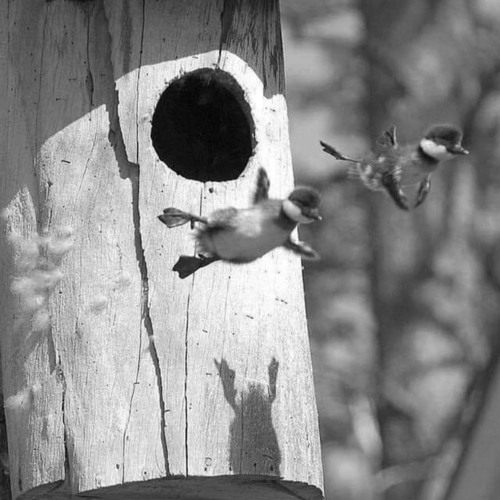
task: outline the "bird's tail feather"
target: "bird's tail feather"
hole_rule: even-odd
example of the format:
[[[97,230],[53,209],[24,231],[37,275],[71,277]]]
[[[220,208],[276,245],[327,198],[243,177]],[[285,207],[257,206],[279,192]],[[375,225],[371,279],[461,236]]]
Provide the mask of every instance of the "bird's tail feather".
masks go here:
[[[342,160],[357,163],[357,160],[355,160],[344,155],[332,146],[320,140],[320,144],[322,147],[323,151],[332,156],[336,159],[338,160]]]

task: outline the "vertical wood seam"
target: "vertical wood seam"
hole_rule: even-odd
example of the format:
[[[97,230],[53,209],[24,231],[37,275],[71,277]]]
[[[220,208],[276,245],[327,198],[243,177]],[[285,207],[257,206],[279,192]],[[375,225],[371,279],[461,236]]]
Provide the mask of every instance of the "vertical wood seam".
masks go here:
[[[234,15],[234,7],[232,3],[227,2],[227,0],[224,0],[220,16],[221,29],[219,41],[219,52],[217,64],[218,66],[220,65],[223,46],[227,41],[229,30],[232,24],[232,20]]]
[[[187,297],[186,312],[185,344],[185,352],[184,357],[185,367],[184,374],[185,378],[184,383],[184,395],[185,417],[185,474],[187,478],[189,476],[188,433],[188,394],[188,341],[189,323],[190,301],[193,289],[194,281],[195,278],[194,275],[191,284],[190,290]]]
[[[91,17],[90,12],[90,8],[93,8],[93,4],[92,6],[88,5],[86,12],[87,18],[87,42],[86,46],[87,62],[87,75],[85,83],[88,91],[89,97],[89,111],[92,111],[94,103],[94,83],[93,76],[90,65],[90,21]]]
[[[137,362],[137,367],[135,379],[130,398],[129,405],[129,409],[125,426],[123,434],[122,445],[122,482],[125,483],[125,455],[126,439],[131,417],[136,387],[139,383],[139,376],[142,357],[141,355],[142,351],[142,331],[141,324],[139,324],[139,350]]]
[[[140,169],[138,161],[139,143],[139,113],[140,74],[144,36],[144,26],[145,0],[143,0],[143,13],[140,50],[139,68],[136,89],[137,98],[136,103],[136,136],[137,154],[135,163],[129,161],[122,132],[119,111],[119,92],[115,85],[115,98],[113,102],[112,114],[116,122],[116,148],[121,150],[131,170],[129,177],[131,183],[132,197],[132,218],[134,229],[134,238],[137,261],[141,278],[141,323],[139,329],[139,351],[136,376],[129,404],[129,411],[123,435],[122,476],[122,482],[126,482],[125,459],[125,445],[133,404],[136,386],[139,382],[140,367],[142,359],[142,325],[144,325],[149,341],[149,350],[154,368],[157,382],[160,414],[160,435],[166,476],[170,475],[169,457],[165,431],[166,425],[165,415],[166,410],[163,392],[164,386],[160,362],[154,339],[154,330],[150,314],[149,299],[149,284],[148,271],[141,229],[140,200]],[[110,60],[110,64],[112,67],[114,61]],[[111,38],[111,33],[108,26],[108,32]]]
[[[143,0],[142,5],[142,18],[141,35],[140,42],[139,61],[137,73],[136,94],[136,100],[135,102],[136,112],[136,164],[140,163],[139,162],[139,150],[140,146],[139,135],[139,114],[140,92],[140,86],[142,66],[142,59],[144,42],[145,24],[145,0]]]
[[[149,284],[147,264],[142,237],[140,219],[140,180],[141,176],[140,172],[139,159],[139,109],[142,60],[145,26],[145,0],[143,0],[142,5],[143,10],[139,60],[139,68],[137,80],[136,119],[136,141],[137,147],[136,152],[137,156],[136,161],[136,166],[138,173],[134,183],[132,176],[133,219],[134,223],[137,254],[142,283],[142,295],[141,300],[142,316],[144,320],[144,324],[150,342],[149,348],[155,371],[157,382],[159,395],[160,419],[160,436],[165,465],[165,472],[166,476],[170,476],[169,456],[165,430],[166,424],[165,415],[166,411],[165,402],[163,391],[164,387],[160,362],[158,353],[154,340],[154,331],[150,313],[149,300]],[[118,123],[121,121],[117,109]]]
[[[64,483],[69,486],[71,491],[71,472],[69,452],[68,445],[68,432],[66,418],[66,407],[65,409],[66,401],[67,385],[60,359],[59,357],[58,362],[58,374],[60,379],[62,383],[61,406],[63,430],[64,461],[64,468],[65,474]]]
[[[240,456],[240,461],[239,474],[243,474],[243,466],[244,444],[244,406],[245,402],[244,399],[243,394],[240,393],[241,407],[240,405],[241,411],[241,435]]]
[[[48,17],[47,9],[47,5],[44,6],[44,18],[42,32],[40,62],[38,74],[38,93],[36,111],[35,115],[34,134],[33,166],[35,182],[35,193],[36,199],[33,200],[36,217],[36,226],[40,235],[42,228],[41,226],[42,222],[40,214],[40,186],[36,184],[36,180],[39,179],[37,171],[38,150],[39,148],[38,137],[39,115],[40,103],[42,91],[42,73],[44,65],[45,42],[47,21]]]
[[[185,346],[184,360],[185,366],[184,394],[185,418],[185,473],[186,477],[189,477],[189,450],[188,441],[189,435],[188,428],[189,430],[188,399],[188,351],[189,327],[190,301],[194,286],[194,282],[196,278],[195,273],[193,275],[186,303],[186,321],[185,336],[184,340]],[[200,192],[199,209],[199,215],[203,216],[203,188]],[[194,250],[196,254],[196,247]]]

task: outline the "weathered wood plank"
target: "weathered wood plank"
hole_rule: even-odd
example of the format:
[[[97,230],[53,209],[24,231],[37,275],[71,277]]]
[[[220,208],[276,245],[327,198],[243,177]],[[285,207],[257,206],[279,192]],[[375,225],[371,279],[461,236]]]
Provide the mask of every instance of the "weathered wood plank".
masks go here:
[[[8,433],[11,484],[14,495],[42,483],[64,479],[64,444],[61,406],[62,392],[55,374],[50,372],[50,344],[48,336],[32,328],[31,319],[35,317],[32,297],[11,294],[10,285],[13,277],[28,278],[32,274],[33,246],[37,247],[37,205],[38,193],[33,165],[36,160],[36,132],[39,77],[42,63],[42,52],[39,44],[44,28],[45,7],[42,1],[28,9],[19,3],[4,3],[9,13],[6,17],[10,41],[6,51],[8,90],[5,102],[8,116],[2,138],[3,151],[1,192],[2,232],[0,255],[2,260],[0,268],[2,285],[0,304],[3,328],[1,342],[4,395]],[[15,43],[14,30],[23,44]],[[25,432],[29,425],[32,433]]]
[[[148,343],[141,306],[142,294],[137,219],[134,209],[137,171],[126,160],[120,137],[116,98],[110,55],[110,41],[102,2],[49,4],[55,9],[50,14],[51,29],[45,38],[47,74],[57,72],[62,87],[52,88],[51,79],[46,78],[47,86],[41,88],[42,102],[49,103],[47,122],[61,115],[66,121],[76,107],[78,119],[66,125],[62,123],[41,148],[41,155],[50,154],[50,167],[60,166],[53,176],[52,198],[44,203],[53,206],[51,222],[55,225],[69,225],[74,228],[75,246],[68,260],[67,279],[62,280],[62,292],[54,306],[59,308],[54,334],[64,380],[65,398],[65,424],[71,489],[75,492],[120,483],[127,473],[127,446],[129,438],[129,426],[137,388],[148,394],[149,417],[142,424],[149,429],[150,444],[154,456],[160,429],[152,409],[159,408],[155,374],[146,352]],[[60,100],[61,112],[49,101],[60,94],[68,98]],[[75,359],[82,361],[82,370],[74,370]],[[68,32],[72,33],[73,44],[64,43]],[[50,68],[52,61],[60,67]]]
[[[9,191],[1,199],[7,202],[7,231],[11,239],[21,233],[25,241],[33,242],[41,234],[55,235],[62,230],[72,230],[74,245],[59,265],[62,279],[47,295],[51,324],[42,332],[21,332],[31,339],[24,369],[28,372],[26,386],[43,388],[35,395],[31,408],[20,415],[8,415],[11,461],[14,465],[12,475],[15,494],[39,484],[64,479],[65,471],[73,492],[122,482],[127,423],[140,360],[147,345],[147,336],[141,328],[141,279],[136,254],[134,214],[132,209],[134,172],[122,152],[109,141],[120,132],[116,128],[116,98],[109,56],[109,39],[101,3],[37,2],[11,3],[11,110],[9,127],[8,164]],[[5,370],[18,378],[19,359],[14,359]],[[19,443],[13,436],[26,434],[27,418],[34,434]],[[153,369],[150,407],[158,401]],[[6,346],[5,352],[17,353],[12,346]],[[12,332],[12,338],[20,339],[20,332]]]
[[[27,319],[15,332],[12,319],[3,343],[5,384],[12,403],[8,418],[16,495],[38,485],[42,489],[24,494],[22,498],[69,498],[70,492],[90,491],[98,498],[123,498],[144,493],[144,498],[158,498],[167,491],[194,498],[233,498],[236,490],[245,498],[279,498],[319,496],[322,483],[317,421],[305,317],[300,259],[280,249],[252,264],[239,266],[217,263],[182,281],[171,269],[179,254],[193,254],[193,238],[187,225],[169,230],[156,219],[166,205],[202,214],[227,205],[248,206],[254,187],[257,168],[264,165],[270,174],[272,196],[285,196],[293,184],[287,124],[277,2],[177,2],[97,0],[93,2],[25,1],[9,2],[9,107],[17,112],[9,114],[6,170],[9,181],[2,191],[3,225],[10,242],[8,254],[14,259],[42,246],[47,255],[19,271],[25,278],[49,265],[53,279],[44,290],[42,305],[34,312],[46,320],[36,333]],[[253,155],[241,176],[230,182],[203,182],[183,178],[160,161],[151,141],[151,120],[161,94],[174,79],[201,68],[214,68],[230,74],[240,86],[243,109],[252,123]],[[13,297],[6,287],[1,289],[5,318],[16,305],[17,316],[24,314],[22,292]],[[189,476],[194,482],[163,481],[156,491],[158,477]],[[27,431],[26,441],[16,438]],[[22,59],[27,46],[30,56]]]
[[[0,95],[4,96],[0,101],[0,120],[5,129],[8,122],[8,107],[6,98],[8,91],[8,38],[9,29],[8,6],[5,2],[0,3]],[[7,434],[5,420],[5,413],[3,391],[3,385],[1,365],[1,342],[0,345],[0,389],[2,392],[0,399],[0,456],[7,457],[8,452],[7,445]],[[5,170],[7,145],[7,133],[0,133],[0,194],[5,183]],[[8,464],[4,463],[0,468],[0,498],[9,498],[10,492],[10,478],[7,473]],[[5,258],[7,253],[3,231],[0,230],[0,268],[5,270],[0,272],[0,279],[4,278],[7,262]],[[0,305],[0,316],[4,311],[5,304],[7,301],[6,294],[0,290],[0,304],[4,303],[4,306]],[[3,321],[0,330],[0,337],[5,337],[4,331],[7,321]]]
[[[299,478],[321,486],[316,415],[304,311],[300,261],[281,249],[249,266],[214,265],[196,274],[193,280],[180,281],[170,270],[179,254],[193,252],[192,239],[186,226],[168,230],[158,224],[156,216],[168,205],[203,214],[227,205],[247,206],[254,188],[256,167],[263,164],[270,172],[273,195],[282,196],[292,188],[292,182],[285,102],[282,95],[264,96],[270,88],[282,88],[281,72],[264,59],[265,50],[256,40],[269,40],[262,32],[254,32],[246,38],[226,36],[224,45],[235,50],[237,55],[225,51],[219,52],[221,15],[213,3],[186,2],[169,6],[145,2],[142,66],[138,81],[140,193],[141,228],[150,284],[150,314],[163,375],[166,401],[173,401],[165,421],[171,473],[194,475],[215,475],[232,473],[259,474]],[[151,144],[151,120],[157,101],[169,82],[183,74],[204,67],[219,67],[233,75],[240,85],[250,106],[255,124],[255,155],[240,178],[226,183],[201,183],[187,180],[175,174],[159,161]],[[217,364],[223,361],[235,372],[236,401],[227,402]],[[242,17],[235,25],[263,28],[252,18],[253,8],[244,2],[240,4]],[[268,372],[274,359],[278,361],[275,400],[270,404]],[[120,91],[120,101],[134,97],[133,89],[124,85]],[[167,33],[161,27],[169,18],[176,19],[172,30]],[[185,381],[174,377],[181,368],[185,370]],[[247,56],[260,74],[255,73],[245,59]],[[262,85],[264,72],[269,89]],[[175,311],[186,310],[181,319]],[[314,463],[311,467],[303,466],[308,460]],[[155,59],[160,62],[144,66]],[[279,41],[279,33],[271,38]]]

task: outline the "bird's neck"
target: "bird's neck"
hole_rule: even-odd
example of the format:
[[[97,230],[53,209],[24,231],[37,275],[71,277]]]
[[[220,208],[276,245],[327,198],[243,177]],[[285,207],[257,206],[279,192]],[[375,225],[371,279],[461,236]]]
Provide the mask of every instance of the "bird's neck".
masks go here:
[[[286,212],[282,203],[281,207],[277,221],[279,227],[283,229],[291,232],[298,224],[298,222],[289,217]]]
[[[417,148],[417,154],[420,160],[426,163],[430,166],[434,166],[438,164],[440,160],[437,159],[426,152],[423,148],[421,144],[419,144]]]

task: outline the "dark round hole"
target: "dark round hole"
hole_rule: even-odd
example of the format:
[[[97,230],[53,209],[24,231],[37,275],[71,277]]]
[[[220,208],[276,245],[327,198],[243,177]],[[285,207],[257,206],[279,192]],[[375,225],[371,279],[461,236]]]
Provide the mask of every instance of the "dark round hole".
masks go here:
[[[243,171],[252,153],[253,139],[253,124],[249,107],[244,98],[242,89],[231,75],[220,70],[200,69],[185,75],[172,82],[162,94],[153,115],[151,136],[153,145],[159,157],[169,168],[186,178],[201,181],[224,181],[236,179]]]

